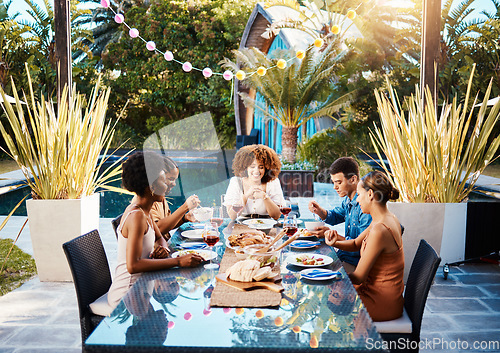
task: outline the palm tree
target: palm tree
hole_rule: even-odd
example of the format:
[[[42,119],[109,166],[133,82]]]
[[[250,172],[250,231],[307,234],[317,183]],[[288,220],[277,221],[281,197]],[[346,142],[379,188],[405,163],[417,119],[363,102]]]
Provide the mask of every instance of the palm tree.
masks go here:
[[[50,95],[55,88],[57,65],[56,67],[54,32],[54,13],[52,4],[47,0],[43,0],[43,7],[39,5],[33,0],[24,0],[29,7],[27,11],[32,20],[21,20],[16,22],[25,28],[28,35],[26,41],[34,58],[30,66],[30,70],[34,72],[37,79],[43,91]],[[91,40],[91,31],[76,25],[71,25],[71,34],[72,52],[84,49],[83,40]],[[81,16],[91,12],[88,10],[77,8],[78,2],[71,2],[70,13],[71,11],[71,23],[75,22]]]
[[[244,103],[262,111],[267,117],[276,121],[282,125],[282,150],[283,156],[287,162],[294,163],[297,146],[297,130],[311,118],[325,116],[332,117],[349,98],[350,94],[341,95],[336,84],[334,73],[341,65],[341,54],[337,42],[332,41],[322,52],[311,46],[307,49],[303,60],[293,59],[296,54],[292,51],[284,51],[277,56],[287,57],[292,64],[283,69],[274,68],[270,69],[262,76],[256,73],[257,69],[261,66],[267,68],[276,67],[276,60],[269,58],[256,48],[251,48],[234,51],[236,58],[242,65],[243,69],[248,75],[242,83],[260,92],[265,102],[271,108],[271,112],[256,102],[254,98],[245,93],[240,93]],[[231,61],[225,60],[225,67],[237,70],[237,65]]]
[[[93,55],[100,56],[105,50],[107,45],[112,42],[118,42],[124,32],[122,30],[119,24],[114,21],[114,15],[112,11],[101,6],[96,6],[90,13],[80,17],[74,22],[75,26],[92,27],[92,40],[85,40],[84,43],[89,48]],[[111,0],[111,7],[118,13],[126,13],[133,5],[132,0]],[[100,4],[100,0],[81,0],[80,3],[85,4]],[[147,4],[143,4],[143,6],[150,6]]]

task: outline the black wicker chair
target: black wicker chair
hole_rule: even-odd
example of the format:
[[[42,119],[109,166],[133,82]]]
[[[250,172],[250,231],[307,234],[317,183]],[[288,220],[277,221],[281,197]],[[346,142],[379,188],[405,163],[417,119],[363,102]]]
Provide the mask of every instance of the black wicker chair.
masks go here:
[[[421,324],[427,297],[441,259],[430,245],[425,240],[421,240],[410,269],[404,295],[404,304],[405,314],[403,318],[385,322],[379,322],[375,323],[377,330],[380,334],[383,340],[388,342],[389,347],[396,347],[390,352],[419,352],[418,346],[420,339]],[[412,342],[411,345],[414,349],[397,349],[400,338],[401,340]],[[408,326],[404,321],[409,319],[410,329],[399,332],[397,329],[398,325],[404,326]]]
[[[118,239],[118,236],[117,229],[121,221],[123,214],[121,214],[115,218],[111,221],[112,226],[115,233],[115,235]]]
[[[89,305],[108,292],[112,281],[108,262],[100,236],[97,230],[93,230],[62,245],[68,261],[72,274],[76,291],[79,310],[80,322],[82,338],[82,352],[85,352],[85,341],[90,334],[104,317],[91,312]]]

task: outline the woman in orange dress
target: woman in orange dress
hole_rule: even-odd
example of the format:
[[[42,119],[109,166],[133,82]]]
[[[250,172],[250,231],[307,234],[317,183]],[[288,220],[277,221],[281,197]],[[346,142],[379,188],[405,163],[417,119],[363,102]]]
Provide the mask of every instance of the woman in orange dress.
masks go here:
[[[399,196],[399,192],[392,184],[385,174],[378,171],[368,173],[357,185],[358,201],[363,212],[372,215],[372,224],[355,239],[345,240],[334,230],[326,231],[325,236],[327,244],[346,251],[360,251],[360,261],[356,268],[349,276],[373,321],[387,321],[401,317],[403,312],[403,289],[404,257],[400,223],[394,214],[388,211],[386,204],[388,200],[396,200]]]

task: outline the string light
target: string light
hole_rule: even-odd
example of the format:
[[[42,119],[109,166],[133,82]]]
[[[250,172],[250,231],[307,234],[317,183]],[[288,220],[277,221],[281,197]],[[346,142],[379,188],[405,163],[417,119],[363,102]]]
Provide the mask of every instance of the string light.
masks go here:
[[[189,61],[183,62],[175,59],[173,53],[169,50],[163,52],[157,49],[154,41],[147,41],[141,37],[138,29],[130,27],[125,21],[124,15],[115,11],[110,5],[110,0],[101,0],[100,2],[101,6],[112,11],[114,15],[114,21],[119,24],[124,24],[129,30],[129,36],[132,38],[138,38],[144,42],[148,50],[156,52],[162,55],[166,61],[174,61],[182,66],[183,71],[188,72],[192,71],[193,69],[201,72],[205,78],[209,78],[214,75],[222,76],[225,80],[230,81],[235,77],[241,81],[255,74],[262,76],[266,75],[267,70],[274,68],[285,69],[290,61],[295,60],[292,58],[287,60],[279,59],[275,65],[268,68],[261,66],[254,72],[247,73],[241,69],[234,74],[229,69],[222,73],[214,72],[209,68],[200,69],[192,66],[192,65]],[[309,47],[314,46],[318,48],[323,47],[324,43],[323,39],[317,38]],[[348,10],[346,17],[353,21],[357,14],[355,10]],[[306,51],[302,50],[297,50],[295,57],[300,60],[304,59]],[[331,28],[331,33],[336,34],[340,33],[340,27],[334,24]]]

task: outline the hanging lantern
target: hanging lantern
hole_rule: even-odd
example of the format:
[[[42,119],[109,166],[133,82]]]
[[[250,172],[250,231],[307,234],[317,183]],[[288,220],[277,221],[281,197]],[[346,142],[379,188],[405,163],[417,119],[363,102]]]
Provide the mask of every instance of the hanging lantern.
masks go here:
[[[170,61],[172,61],[174,58],[173,53],[170,51],[166,51],[164,54],[164,56],[165,60]]]
[[[114,19],[116,23],[120,24],[124,22],[124,15],[120,13],[119,13],[115,15]]]
[[[211,69],[209,68],[204,68],[202,72],[204,77],[208,78],[212,76],[213,73]]]
[[[135,28],[131,28],[129,31],[129,33],[130,37],[135,38],[139,36],[139,31]]]

